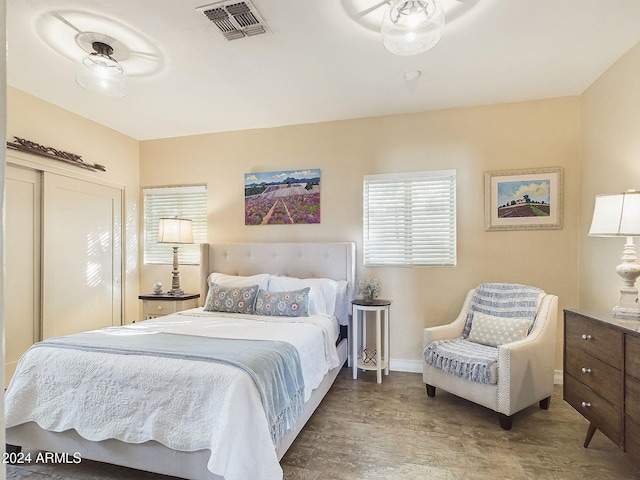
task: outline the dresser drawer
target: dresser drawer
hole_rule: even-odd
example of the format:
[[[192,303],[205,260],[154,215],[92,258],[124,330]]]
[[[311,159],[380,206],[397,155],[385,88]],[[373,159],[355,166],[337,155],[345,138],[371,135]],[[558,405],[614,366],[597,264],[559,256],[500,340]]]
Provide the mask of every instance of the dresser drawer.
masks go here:
[[[603,397],[622,410],[623,390],[623,373],[609,365],[577,348],[567,348],[565,352],[565,372],[571,375],[580,382],[597,392]]]
[[[623,419],[622,412],[606,400],[578,381],[569,375],[565,375],[564,380],[564,399],[599,430],[601,431],[617,445],[622,447],[623,443],[622,431],[623,425]]]
[[[626,337],[625,358],[626,356],[625,365],[626,373],[640,380],[640,337],[633,336],[629,334]]]
[[[620,370],[622,369],[623,361],[623,333],[617,330],[610,328],[601,322],[594,321],[588,318],[568,313],[565,317],[565,343],[567,347],[573,347],[578,348]]]
[[[633,418],[640,423],[640,380],[634,378],[627,375],[626,377],[625,396],[625,413]]]
[[[150,316],[156,316],[165,315],[177,312],[177,301],[150,300],[144,301],[144,311],[143,313],[145,317]]]

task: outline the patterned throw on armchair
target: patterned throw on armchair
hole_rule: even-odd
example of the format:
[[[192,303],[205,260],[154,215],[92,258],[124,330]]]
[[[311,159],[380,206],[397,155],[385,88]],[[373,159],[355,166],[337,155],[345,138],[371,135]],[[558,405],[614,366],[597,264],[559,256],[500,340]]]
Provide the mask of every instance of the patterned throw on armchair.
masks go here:
[[[539,401],[540,408],[548,409],[553,391],[558,298],[537,288],[518,284],[486,283],[479,286],[468,293],[461,311],[456,320],[447,325],[424,329],[424,364],[423,377],[429,397],[435,397],[436,387],[500,413],[500,426],[507,431],[511,428],[514,414]]]

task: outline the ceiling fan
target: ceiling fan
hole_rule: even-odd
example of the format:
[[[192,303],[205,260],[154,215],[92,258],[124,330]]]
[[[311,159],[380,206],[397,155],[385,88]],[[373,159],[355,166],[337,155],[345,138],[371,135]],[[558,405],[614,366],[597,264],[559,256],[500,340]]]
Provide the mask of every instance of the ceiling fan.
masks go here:
[[[445,22],[450,23],[475,6],[479,0],[383,0],[372,4],[372,0],[342,0],[343,5],[348,14],[356,21],[373,30],[378,30],[381,35],[384,47],[390,52],[397,55],[406,56],[423,53],[432,48],[439,42],[443,34]]]
[[[103,95],[115,97],[125,96],[128,92],[124,81],[125,77],[143,77],[156,74],[163,68],[164,62],[162,53],[156,45],[141,34],[111,18],[90,12],[69,10],[48,12],[40,16],[36,24],[36,30],[43,41],[56,52],[73,61],[80,69],[76,76],[76,83],[87,90]]]

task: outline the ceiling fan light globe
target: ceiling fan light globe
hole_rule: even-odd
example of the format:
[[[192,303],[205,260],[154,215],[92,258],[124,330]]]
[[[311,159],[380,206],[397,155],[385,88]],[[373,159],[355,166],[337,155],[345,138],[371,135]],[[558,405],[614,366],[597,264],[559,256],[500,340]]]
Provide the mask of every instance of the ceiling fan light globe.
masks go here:
[[[76,78],[76,83],[83,88],[94,93],[106,96],[115,97],[125,97],[128,93],[123,83],[118,79],[111,76],[89,74],[87,75],[78,75]]]
[[[405,56],[423,53],[432,48],[439,42],[442,37],[445,22],[444,9],[438,0],[397,0],[389,9],[384,16],[381,28],[381,32],[385,48],[392,53]]]
[[[108,75],[118,75],[123,73],[123,69],[116,60],[111,57],[97,53],[92,53],[83,59],[83,65],[93,72]]]

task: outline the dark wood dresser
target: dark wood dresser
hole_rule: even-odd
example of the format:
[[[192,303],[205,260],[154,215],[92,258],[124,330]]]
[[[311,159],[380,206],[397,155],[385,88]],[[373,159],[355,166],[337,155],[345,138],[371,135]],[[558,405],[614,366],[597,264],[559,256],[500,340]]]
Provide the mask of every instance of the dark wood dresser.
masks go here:
[[[640,321],[615,317],[609,312],[596,312],[564,310],[564,374],[563,391],[564,399],[590,422],[584,445],[587,448],[597,428],[622,449],[635,455],[640,455]]]

